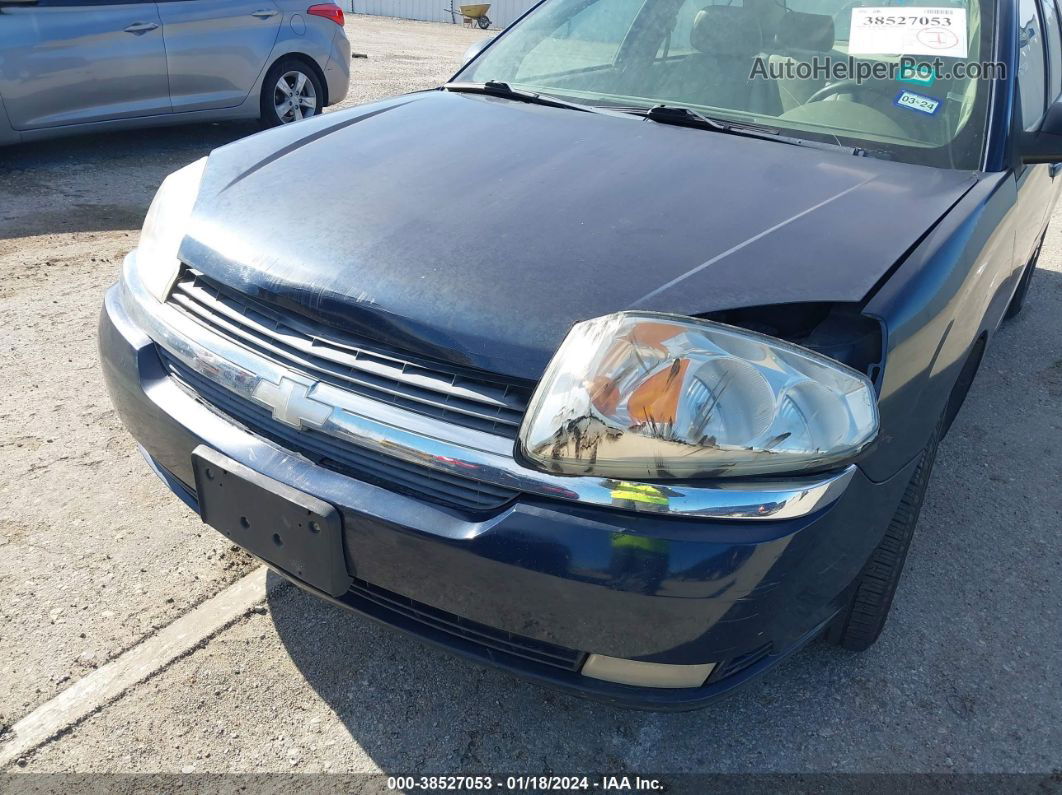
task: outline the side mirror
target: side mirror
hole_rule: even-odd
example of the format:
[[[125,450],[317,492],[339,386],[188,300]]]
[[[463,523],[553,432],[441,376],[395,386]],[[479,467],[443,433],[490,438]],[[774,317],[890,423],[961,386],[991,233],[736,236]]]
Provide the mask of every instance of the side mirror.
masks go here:
[[[1062,162],[1062,99],[1049,106],[1038,131],[1027,133],[1020,142],[1020,154],[1022,162],[1028,164],[1038,164]]]
[[[479,55],[493,40],[493,37],[488,37],[473,44],[465,51],[462,65],[466,65]]]

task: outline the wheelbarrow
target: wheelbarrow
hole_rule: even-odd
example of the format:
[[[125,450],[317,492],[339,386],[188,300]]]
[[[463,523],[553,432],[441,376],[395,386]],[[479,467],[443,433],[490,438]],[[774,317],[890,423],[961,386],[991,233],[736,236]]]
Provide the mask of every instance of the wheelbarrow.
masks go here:
[[[464,19],[466,26],[478,25],[479,28],[485,30],[490,27],[491,21],[487,14],[492,4],[484,4],[462,5],[458,7],[458,12]]]

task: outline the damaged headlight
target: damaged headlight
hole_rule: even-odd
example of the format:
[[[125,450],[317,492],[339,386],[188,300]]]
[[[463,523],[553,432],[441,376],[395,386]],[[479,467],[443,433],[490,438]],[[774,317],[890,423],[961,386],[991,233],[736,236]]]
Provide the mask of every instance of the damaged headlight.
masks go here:
[[[717,323],[654,313],[624,312],[577,324],[557,352],[535,394],[519,435],[522,454],[542,468],[559,473],[634,479],[682,479],[794,473],[823,468],[851,459],[875,438],[879,422],[874,388],[866,376],[821,355],[776,339]]]
[[[164,181],[152,201],[143,226],[136,255],[137,269],[147,289],[160,301],[165,301],[179,271],[178,251],[194,208],[207,159],[203,158],[169,175]]]

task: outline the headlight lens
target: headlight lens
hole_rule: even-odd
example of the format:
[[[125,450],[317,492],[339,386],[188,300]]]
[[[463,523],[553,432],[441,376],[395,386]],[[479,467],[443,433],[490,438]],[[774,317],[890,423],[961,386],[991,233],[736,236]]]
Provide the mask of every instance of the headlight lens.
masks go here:
[[[148,290],[160,301],[165,301],[179,271],[178,251],[193,210],[207,160],[203,158],[169,175],[162,184],[151,203],[142,230],[136,256],[138,272]]]
[[[879,427],[874,387],[865,376],[830,359],[779,340],[716,323],[653,313],[623,312],[575,325],[552,361],[535,394],[521,430],[520,443],[524,455],[545,469],[564,474],[646,479],[682,479],[792,473],[830,466],[852,458],[872,441]]]

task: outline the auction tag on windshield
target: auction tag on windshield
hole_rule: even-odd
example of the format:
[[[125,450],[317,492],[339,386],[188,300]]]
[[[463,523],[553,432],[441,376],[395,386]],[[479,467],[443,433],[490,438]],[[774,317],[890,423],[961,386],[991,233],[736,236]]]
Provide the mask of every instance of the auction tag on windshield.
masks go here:
[[[942,106],[942,102],[938,99],[906,90],[901,90],[894,100],[894,104],[898,107],[904,108],[920,112],[931,116],[936,114]]]
[[[887,7],[883,8],[853,8],[848,53],[852,55],[935,55],[944,57],[967,58],[968,52],[966,8]]]

